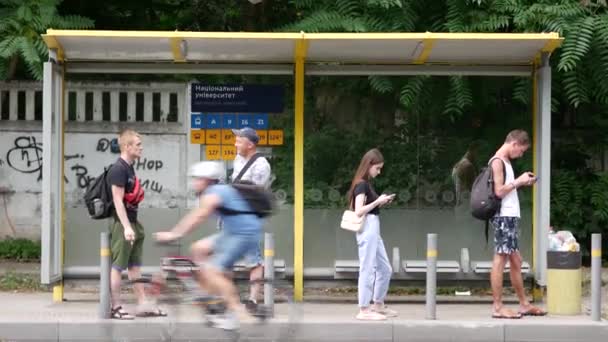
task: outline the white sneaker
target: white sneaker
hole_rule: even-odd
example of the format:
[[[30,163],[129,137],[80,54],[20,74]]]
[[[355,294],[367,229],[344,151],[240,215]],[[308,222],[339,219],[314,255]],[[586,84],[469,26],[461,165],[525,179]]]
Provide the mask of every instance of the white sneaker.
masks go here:
[[[381,314],[387,317],[396,317],[398,316],[398,312],[389,308],[385,305],[378,307],[374,305],[371,309],[373,311]]]
[[[209,317],[209,321],[211,322],[212,326],[218,328],[226,330],[238,330],[240,325],[237,315],[233,312],[226,312],[225,314],[217,315],[213,315]]]
[[[386,320],[386,316],[371,310],[367,310],[365,311],[361,311],[357,314],[356,319],[361,320],[377,321]]]

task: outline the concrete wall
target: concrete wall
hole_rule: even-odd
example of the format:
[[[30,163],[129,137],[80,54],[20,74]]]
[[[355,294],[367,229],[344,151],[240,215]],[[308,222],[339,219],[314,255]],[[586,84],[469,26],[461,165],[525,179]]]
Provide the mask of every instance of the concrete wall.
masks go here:
[[[0,185],[4,190],[2,206],[7,205],[0,213],[0,235],[13,235],[12,228],[20,236],[36,238],[40,236],[40,205],[43,140],[40,132],[22,131],[2,132],[0,139]],[[186,179],[183,171],[186,164],[186,136],[181,134],[143,134],[144,152],[142,158],[135,163],[136,172],[145,190],[145,199],[142,203],[142,208],[176,208],[184,205],[184,195],[186,191]],[[85,214],[82,196],[89,182],[103,171],[104,167],[112,163],[118,158],[118,154],[112,153],[110,147],[110,141],[116,137],[116,132],[98,133],[67,132],[65,136],[64,168],[65,172],[64,186],[66,208],[77,208]]]

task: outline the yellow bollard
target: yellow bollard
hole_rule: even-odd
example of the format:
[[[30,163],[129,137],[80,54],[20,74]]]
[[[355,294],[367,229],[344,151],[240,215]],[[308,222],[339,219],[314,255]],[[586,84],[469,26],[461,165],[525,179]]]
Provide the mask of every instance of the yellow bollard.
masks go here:
[[[577,315],[581,313],[582,278],[581,267],[581,256],[580,252],[572,252],[550,251],[547,254],[547,308],[549,314],[562,315]]]

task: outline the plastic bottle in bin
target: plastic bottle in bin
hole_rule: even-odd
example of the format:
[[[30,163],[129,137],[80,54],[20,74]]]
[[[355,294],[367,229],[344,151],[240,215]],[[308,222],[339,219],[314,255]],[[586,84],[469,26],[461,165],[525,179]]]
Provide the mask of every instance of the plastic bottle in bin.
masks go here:
[[[551,226],[549,233],[549,246],[548,250],[553,251],[576,252],[580,251],[580,247],[576,240],[576,239],[570,231],[562,230],[555,233]]]
[[[549,245],[548,250],[551,251],[557,251],[559,250],[561,246],[561,242],[552,229],[550,229],[549,234]]]

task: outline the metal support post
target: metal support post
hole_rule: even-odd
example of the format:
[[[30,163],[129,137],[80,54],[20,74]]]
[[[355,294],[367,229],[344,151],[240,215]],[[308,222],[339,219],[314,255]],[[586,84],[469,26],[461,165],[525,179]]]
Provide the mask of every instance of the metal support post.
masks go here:
[[[264,286],[264,303],[267,308],[270,308],[270,316],[274,318],[274,277],[275,273],[274,268],[274,241],[272,233],[265,233],[264,246],[264,260],[265,264],[264,269],[264,277],[265,281]]]
[[[400,273],[400,251],[399,247],[393,247],[392,259],[392,263],[393,273]]]
[[[110,318],[110,282],[111,264],[110,241],[109,232],[102,232],[100,242],[100,287],[99,318],[104,319]]]
[[[436,320],[436,279],[437,257],[437,234],[427,234],[427,266],[426,289],[426,319],[431,320]]]
[[[601,234],[592,234],[591,259],[591,316],[593,321],[601,321],[601,246]]]

